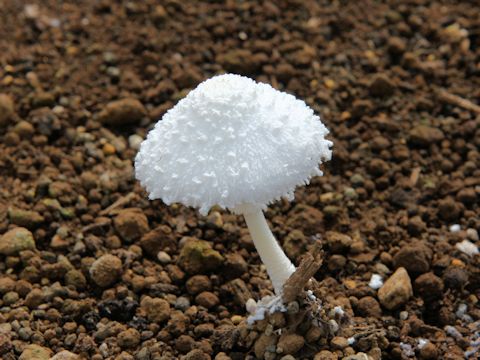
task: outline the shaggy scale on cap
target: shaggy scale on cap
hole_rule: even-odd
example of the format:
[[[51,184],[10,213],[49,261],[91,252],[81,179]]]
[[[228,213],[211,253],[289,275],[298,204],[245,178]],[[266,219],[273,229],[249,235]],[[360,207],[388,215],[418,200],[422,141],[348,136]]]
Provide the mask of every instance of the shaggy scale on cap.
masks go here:
[[[291,200],[296,186],[307,184],[312,176],[323,174],[318,167],[322,162],[331,159],[331,142],[325,139],[328,131],[319,118],[305,103],[291,95],[276,90],[268,84],[258,83],[249,78],[232,74],[227,74],[214,77],[203,82],[163,116],[148,135],[135,159],[136,177],[147,190],[151,199],[161,199],[167,204],[179,202],[185,205],[200,208],[201,213],[205,215],[214,204],[230,210],[246,204],[263,207],[283,196]]]

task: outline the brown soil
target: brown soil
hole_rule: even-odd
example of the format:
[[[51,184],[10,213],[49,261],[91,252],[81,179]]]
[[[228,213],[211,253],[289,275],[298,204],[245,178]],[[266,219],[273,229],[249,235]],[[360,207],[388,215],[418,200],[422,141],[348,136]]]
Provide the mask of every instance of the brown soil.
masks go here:
[[[279,1],[103,1],[25,1],[3,0],[0,13],[0,303],[0,358],[5,359],[45,359],[64,350],[56,359],[224,359],[265,358],[366,359],[363,353],[374,359],[463,359],[466,351],[479,358],[480,316],[480,256],[463,254],[455,245],[466,239],[479,247],[480,213],[480,23],[476,1]],[[294,203],[278,203],[265,213],[277,237],[296,264],[320,234],[325,254],[315,290],[325,317],[336,320],[339,329],[301,317],[308,301],[285,315],[278,314],[250,329],[245,326],[245,300],[271,294],[272,288],[241,219],[225,211],[214,211],[206,218],[191,209],[150,201],[133,176],[133,159],[141,139],[162,114],[202,80],[224,71],[245,74],[302,98],[322,116],[334,142],[334,158],[325,167],[325,175],[297,191]],[[379,292],[368,286],[372,273],[391,280]],[[345,315],[327,313],[336,306],[341,306]],[[452,224],[460,224],[460,232],[449,231]]]

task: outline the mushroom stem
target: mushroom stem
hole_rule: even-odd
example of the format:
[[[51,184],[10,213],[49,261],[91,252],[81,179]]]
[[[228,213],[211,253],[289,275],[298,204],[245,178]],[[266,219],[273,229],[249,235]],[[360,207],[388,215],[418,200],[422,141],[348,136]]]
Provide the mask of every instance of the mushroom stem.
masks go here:
[[[288,279],[295,271],[295,267],[285,254],[273,235],[267,223],[262,210],[258,208],[254,208],[247,211],[242,212],[249,230],[255,246],[263,263],[265,264],[267,272],[272,282],[276,294],[281,295],[283,291],[283,286]]]

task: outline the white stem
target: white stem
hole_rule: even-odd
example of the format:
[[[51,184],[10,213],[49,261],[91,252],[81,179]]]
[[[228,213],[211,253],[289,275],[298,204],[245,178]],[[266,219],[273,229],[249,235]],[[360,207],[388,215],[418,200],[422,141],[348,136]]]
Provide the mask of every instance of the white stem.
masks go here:
[[[254,207],[242,212],[254,243],[262,261],[265,264],[267,272],[272,282],[276,294],[281,295],[283,291],[283,286],[287,280],[293,273],[295,271],[295,267],[285,254],[273,235],[267,223],[262,210]]]

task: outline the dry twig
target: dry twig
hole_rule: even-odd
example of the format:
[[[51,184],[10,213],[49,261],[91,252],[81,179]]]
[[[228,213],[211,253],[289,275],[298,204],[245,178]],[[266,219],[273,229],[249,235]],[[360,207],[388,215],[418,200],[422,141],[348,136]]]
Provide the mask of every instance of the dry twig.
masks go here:
[[[318,270],[322,264],[323,251],[321,250],[322,246],[320,241],[317,241],[309,252],[305,254],[299,266],[286,282],[283,289],[283,300],[287,304],[295,300],[297,297],[305,287],[310,279]]]
[[[445,90],[441,89],[437,91],[437,95],[439,99],[440,100],[451,105],[457,106],[466,110],[474,112],[478,114],[480,114],[480,106],[474,103],[469,100],[462,98],[461,97],[450,93]]]

